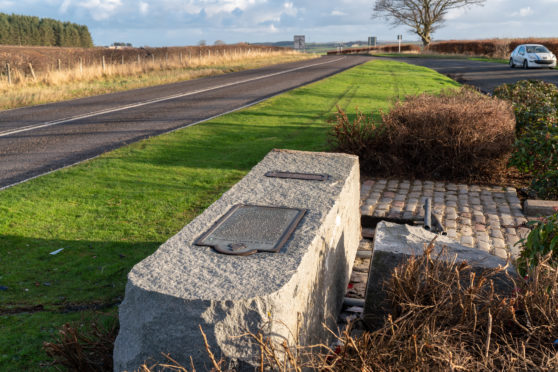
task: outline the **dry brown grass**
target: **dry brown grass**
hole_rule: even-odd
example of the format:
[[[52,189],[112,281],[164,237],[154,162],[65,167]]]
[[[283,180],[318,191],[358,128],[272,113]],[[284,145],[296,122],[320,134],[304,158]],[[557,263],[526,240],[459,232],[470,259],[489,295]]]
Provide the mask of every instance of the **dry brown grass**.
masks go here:
[[[470,88],[463,88],[457,92],[448,90],[439,95],[424,94],[407,97],[402,101],[397,102],[388,113],[382,113],[382,123],[375,123],[373,119],[360,113],[352,123],[342,111],[338,112],[337,121],[332,128],[332,141],[334,146],[341,151],[359,155],[362,167],[366,171],[376,175],[382,174],[412,178],[460,181],[485,181],[504,172],[514,138],[515,119],[511,106],[508,102],[482,95]]]
[[[391,311],[382,327],[357,339],[354,343],[348,343],[335,362],[337,371],[363,370],[384,371],[410,371],[555,371],[558,365],[558,354],[552,345],[558,334],[558,270],[548,264],[548,257],[536,268],[530,272],[528,281],[506,274],[503,268],[476,273],[465,263],[457,263],[442,252],[442,259],[433,256],[431,245],[423,255],[415,257],[398,267],[386,285]],[[494,282],[501,279],[504,274],[514,290],[495,290]]]
[[[0,109],[5,109],[111,92],[179,81],[214,75],[277,63],[313,58],[315,56],[295,52],[289,49],[251,46],[246,45],[215,47],[165,48],[137,48],[117,50],[102,48],[83,49],[79,48],[15,47],[0,47],[0,61],[10,61],[11,83],[7,80],[5,64],[1,65],[0,92]],[[29,65],[31,60],[35,77],[31,73]],[[59,58],[61,62],[61,69],[57,69]],[[103,68],[102,56],[106,57]]]
[[[72,324],[67,323],[62,326],[56,338],[53,342],[45,342],[43,347],[48,356],[53,358],[52,366],[61,366],[71,371],[89,372],[106,371],[112,371],[113,367],[113,345],[119,329],[116,316],[108,315],[108,319],[101,319],[100,315],[91,321],[86,323]],[[102,314],[103,318],[107,318],[107,314]]]

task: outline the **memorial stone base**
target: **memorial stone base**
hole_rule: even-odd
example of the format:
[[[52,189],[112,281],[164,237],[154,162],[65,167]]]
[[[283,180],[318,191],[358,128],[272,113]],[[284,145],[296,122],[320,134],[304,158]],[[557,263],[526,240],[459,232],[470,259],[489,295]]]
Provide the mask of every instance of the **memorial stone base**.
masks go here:
[[[216,357],[241,370],[252,370],[259,365],[259,350],[253,339],[242,335],[248,330],[254,333],[260,332],[275,342],[306,345],[329,341],[323,323],[333,326],[340,310],[360,239],[359,186],[358,157],[341,154],[273,150],[241,180],[205,211],[164,244],[153,254],[134,266],[128,277],[124,301],[119,308],[120,331],[115,343],[114,358],[114,371],[137,370],[144,361],[150,364],[165,361],[164,353],[186,366],[190,366],[190,356],[196,369],[202,371],[212,367],[199,327],[206,333],[209,346]],[[290,179],[286,172],[300,173]]]

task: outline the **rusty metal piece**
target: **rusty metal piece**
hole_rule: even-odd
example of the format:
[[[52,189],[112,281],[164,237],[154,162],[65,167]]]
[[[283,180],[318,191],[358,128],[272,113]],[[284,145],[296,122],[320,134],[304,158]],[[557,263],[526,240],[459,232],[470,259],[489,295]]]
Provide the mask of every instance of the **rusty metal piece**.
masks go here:
[[[230,255],[250,255],[257,252],[266,252],[277,253],[282,249],[300,222],[307,211],[306,209],[238,204],[234,206],[223,216],[206,232],[193,243],[199,246],[210,246],[220,253]]]
[[[306,180],[317,181],[324,181],[328,179],[329,175],[325,174],[303,173],[296,172],[276,171],[270,171],[265,174],[266,177],[292,179]]]

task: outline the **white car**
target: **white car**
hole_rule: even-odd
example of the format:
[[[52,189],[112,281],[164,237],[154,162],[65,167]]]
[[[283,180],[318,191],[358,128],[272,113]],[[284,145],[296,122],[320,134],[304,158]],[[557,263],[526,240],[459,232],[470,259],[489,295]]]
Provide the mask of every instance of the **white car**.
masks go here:
[[[513,68],[519,65],[525,69],[532,67],[547,68],[556,68],[557,59],[555,55],[544,46],[539,44],[523,44],[517,46],[511,54],[509,62],[510,67]]]

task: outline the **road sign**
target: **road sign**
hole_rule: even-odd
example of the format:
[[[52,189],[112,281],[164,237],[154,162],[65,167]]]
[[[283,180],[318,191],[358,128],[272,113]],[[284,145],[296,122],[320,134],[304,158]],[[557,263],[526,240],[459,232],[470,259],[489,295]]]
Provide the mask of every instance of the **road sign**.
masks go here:
[[[305,35],[295,35],[294,38],[294,49],[297,50],[304,50],[306,49],[305,42]]]
[[[377,44],[377,37],[368,37],[368,46],[371,47],[375,47]]]

